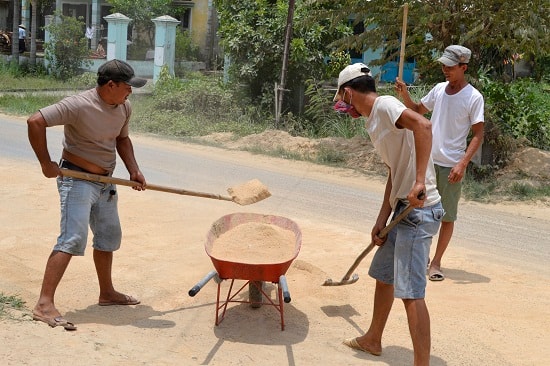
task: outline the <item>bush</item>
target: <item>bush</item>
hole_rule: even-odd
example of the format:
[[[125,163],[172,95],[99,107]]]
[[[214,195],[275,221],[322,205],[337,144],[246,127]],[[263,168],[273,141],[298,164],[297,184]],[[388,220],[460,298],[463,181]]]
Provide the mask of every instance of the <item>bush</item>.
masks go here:
[[[80,88],[91,88],[96,86],[97,84],[97,74],[92,72],[85,72],[83,73],[75,76],[68,80],[68,83],[72,85],[78,86]]]
[[[195,44],[194,43],[188,31],[182,31],[179,26],[176,31],[175,50],[175,61],[197,61],[201,59],[200,51],[200,47]]]
[[[537,83],[529,79],[518,79],[510,83],[493,81],[482,75],[480,79],[480,91],[484,95],[486,108],[486,119],[494,123],[502,133],[507,134],[516,139],[527,139],[529,146],[545,150],[550,150],[550,96],[544,89],[544,84]]]
[[[351,64],[351,58],[349,53],[344,51],[333,51],[330,55],[327,61],[327,66],[326,66],[324,78],[329,79],[334,78],[338,78],[340,71],[344,69],[347,65]]]
[[[135,113],[134,124],[140,130],[153,133],[168,132],[169,135],[181,137],[206,135],[215,132],[231,132],[244,135],[257,132],[265,129],[265,125],[252,120],[246,112],[247,105],[237,104],[230,90],[224,88],[219,79],[203,76],[197,73],[188,75],[188,79],[184,80],[171,76],[164,66],[155,85],[153,96],[149,102],[136,108],[144,118],[139,118]]]
[[[43,64],[39,63],[32,65],[27,62],[23,62],[18,64],[11,62],[0,61],[0,73],[8,75],[15,78],[30,77],[43,77],[47,75],[47,71]]]
[[[166,76],[167,72],[164,69],[155,87],[155,104],[154,109],[162,111],[177,111],[187,114],[196,114],[211,120],[221,120],[230,118],[236,116],[237,109],[235,104],[232,99],[232,95],[223,88],[221,84],[206,77],[201,77],[198,73],[193,77],[183,81],[179,79]]]
[[[55,77],[62,80],[66,80],[79,74],[81,67],[87,63],[88,49],[88,42],[84,35],[83,31],[85,24],[82,20],[82,16],[78,19],[69,16],[65,16],[56,11],[55,15],[59,22],[53,22],[46,27],[49,32],[51,37],[51,41],[45,43],[45,57],[49,64],[50,73]]]
[[[355,120],[348,116],[337,113],[333,108],[334,103],[333,98],[334,93],[333,88],[325,88],[323,84],[312,80],[308,80],[305,94],[307,101],[304,117],[301,120],[300,128],[294,127],[297,134],[315,137],[324,137],[333,136],[349,138],[358,135],[365,135],[362,120]]]

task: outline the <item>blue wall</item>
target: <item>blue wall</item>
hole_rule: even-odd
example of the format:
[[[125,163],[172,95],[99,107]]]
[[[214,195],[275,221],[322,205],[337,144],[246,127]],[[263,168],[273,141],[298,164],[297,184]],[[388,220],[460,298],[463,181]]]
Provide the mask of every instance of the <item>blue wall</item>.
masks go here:
[[[382,56],[382,48],[380,48],[375,50],[369,49],[362,53],[362,58],[352,58],[350,63],[355,63],[362,62],[369,66],[374,77],[383,82],[394,83],[398,74],[399,60],[387,62],[381,66],[370,66],[372,61],[380,59]],[[413,84],[415,80],[415,70],[416,62],[405,62],[403,70],[403,79],[408,84]]]

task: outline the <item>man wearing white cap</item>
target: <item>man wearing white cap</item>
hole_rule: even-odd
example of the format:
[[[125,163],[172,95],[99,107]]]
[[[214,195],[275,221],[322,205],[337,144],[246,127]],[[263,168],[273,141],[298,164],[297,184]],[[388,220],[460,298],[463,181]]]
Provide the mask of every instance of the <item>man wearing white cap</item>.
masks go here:
[[[355,118],[364,117],[367,131],[374,146],[389,170],[383,202],[374,226],[371,231],[372,242],[379,247],[371,263],[369,275],[376,280],[372,321],[366,333],[359,337],[346,339],[343,343],[349,347],[378,356],[382,353],[382,335],[395,298],[401,299],[405,307],[414,351],[414,365],[421,366],[429,364],[431,343],[429,313],[424,299],[427,280],[425,274],[432,238],[437,232],[444,213],[436,186],[434,167],[430,156],[432,136],[431,122],[422,116],[408,108],[394,96],[379,96],[368,66],[360,63],[347,66],[339,75],[338,89],[334,99],[337,103],[334,107],[337,111],[344,112]],[[415,208],[382,239],[378,235],[385,226],[391,214],[398,215],[409,205]]]
[[[411,99],[404,82],[397,78],[395,86],[397,92],[403,99],[406,106],[421,114],[425,114],[432,110],[433,141],[432,150],[432,157],[435,165],[437,177],[437,186],[442,198],[442,203],[446,213],[442,222],[435,254],[428,269],[428,278],[432,281],[441,281],[445,278],[441,268],[441,261],[451,239],[454,229],[454,223],[457,218],[457,208],[461,193],[462,182],[467,166],[476,152],[482,144],[484,137],[484,100],[480,92],[467,82],[465,75],[472,52],[468,48],[458,45],[451,45],[444,50],[443,54],[438,60],[442,65],[442,71],[447,81],[437,84],[418,104]],[[468,145],[467,139],[471,129],[472,137]]]

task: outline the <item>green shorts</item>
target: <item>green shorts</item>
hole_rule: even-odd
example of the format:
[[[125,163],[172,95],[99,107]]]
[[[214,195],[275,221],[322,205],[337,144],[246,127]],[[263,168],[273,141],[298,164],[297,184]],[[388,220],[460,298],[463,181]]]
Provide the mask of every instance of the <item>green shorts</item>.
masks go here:
[[[448,177],[452,168],[448,167],[444,167],[434,164],[436,174],[437,188],[441,197],[441,202],[445,211],[445,214],[442,221],[447,222],[454,222],[457,218],[457,211],[458,205],[461,195],[462,181],[457,183],[449,183]]]

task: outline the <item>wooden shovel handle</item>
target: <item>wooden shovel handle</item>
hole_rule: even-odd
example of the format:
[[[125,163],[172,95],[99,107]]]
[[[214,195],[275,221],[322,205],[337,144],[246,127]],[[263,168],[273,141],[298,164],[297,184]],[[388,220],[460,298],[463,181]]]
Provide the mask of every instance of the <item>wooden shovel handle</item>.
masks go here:
[[[402,212],[397,215],[391,222],[380,231],[378,235],[380,238],[384,238],[389,232],[411,212],[414,208],[409,203]],[[372,240],[368,247],[363,250],[363,251],[356,259],[343,278],[341,282],[347,281],[361,262],[366,256],[376,246]],[[423,199],[425,196],[425,192],[421,191],[416,198]]]
[[[384,238],[397,224],[401,221],[413,210],[412,206],[408,205],[399,215],[380,231],[378,235],[380,238]],[[355,270],[361,262],[372,250],[375,246],[374,242],[371,242],[368,247],[366,247],[356,259],[343,278],[342,281],[345,281],[349,279]]]
[[[112,177],[83,172],[61,168],[62,175],[94,182],[114,184],[132,187],[141,186],[141,183],[135,181]],[[183,189],[150,184],[146,184],[146,189],[170,193],[207,198],[230,201],[233,201],[232,197],[209,193],[191,191]]]

